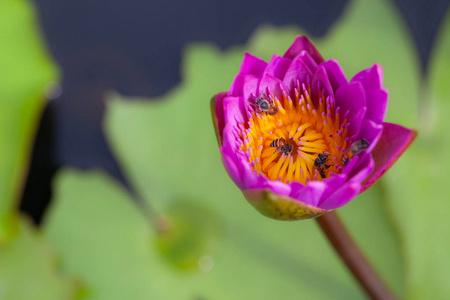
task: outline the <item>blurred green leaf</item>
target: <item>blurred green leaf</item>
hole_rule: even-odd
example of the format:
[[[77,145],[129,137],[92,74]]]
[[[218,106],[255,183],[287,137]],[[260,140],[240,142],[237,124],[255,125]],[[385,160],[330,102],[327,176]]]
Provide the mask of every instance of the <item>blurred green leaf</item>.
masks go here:
[[[214,94],[228,89],[239,68],[245,49],[268,60],[273,53],[283,54],[300,30],[293,28],[277,29],[267,26],[257,31],[247,48],[235,47],[224,52],[205,44],[188,47],[184,56],[183,84],[159,101],[124,100],[118,95],[111,95],[105,127],[113,148],[133,185],[156,211],[165,212],[172,206],[174,197],[182,195],[212,210],[225,232],[220,255],[210,254],[214,267],[204,274],[180,272],[170,266],[150,244],[156,240],[156,233],[150,230],[128,196],[110,180],[97,173],[77,173],[68,170],[59,176],[55,205],[50,212],[45,228],[47,235],[61,254],[64,269],[83,278],[88,286],[90,299],[201,299],[290,299],[300,297],[306,299],[360,299],[364,297],[359,287],[328,244],[313,220],[287,223],[266,219],[254,211],[228,177],[221,163],[210,117],[209,100]],[[416,92],[418,84],[418,69],[409,39],[394,10],[384,1],[357,1],[351,5],[345,17],[326,39],[315,41],[326,58],[338,58],[349,78],[356,72],[377,62],[383,64],[386,76],[385,85],[391,92],[391,108],[387,120],[410,125],[414,123]],[[390,283],[398,294],[403,295],[403,262],[398,239],[385,209],[384,192],[379,183],[339,211],[374,265]],[[403,107],[404,113],[398,113],[398,107]]]
[[[2,0],[0,4],[0,146],[0,245],[12,232],[12,226],[16,217],[16,205],[21,195],[26,176],[30,156],[32,148],[33,139],[44,104],[44,86],[57,79],[57,69],[50,59],[41,39],[38,29],[33,6],[28,1],[20,0]]]
[[[450,211],[448,175],[448,169],[450,165],[450,133],[448,129],[450,125],[450,24],[450,13],[448,13],[437,41],[430,65],[428,82],[423,81],[418,119],[416,127],[419,133],[417,140],[405,156],[399,160],[398,165],[387,177],[386,181],[390,199],[389,204],[392,214],[396,214],[396,220],[402,236],[402,246],[407,274],[407,299],[447,299],[450,294],[450,287],[447,283],[450,279],[450,262],[447,258],[450,251],[450,242],[448,238],[450,226],[450,220],[446,214]]]
[[[195,205],[195,201],[174,199],[171,205],[157,221],[157,228],[159,232],[156,243],[161,253],[168,261],[176,267],[183,269],[199,269],[203,270],[208,269],[214,265],[210,255],[216,254],[222,237],[222,232],[221,225],[217,217],[200,205]],[[201,265],[202,261],[207,264]],[[212,262],[208,264],[208,259]]]
[[[0,4],[0,166],[0,299],[22,300],[35,299],[49,300],[74,299],[78,291],[71,281],[57,272],[56,257],[50,247],[27,221],[19,217],[17,205],[23,190],[35,133],[44,104],[44,88],[57,78],[57,70],[47,53],[40,36],[33,6],[29,1],[17,0],[2,0]]]
[[[30,224],[25,220],[20,220],[17,236],[7,244],[0,248],[0,299],[19,300],[27,300],[32,299],[41,300],[50,300],[75,299],[76,288],[66,277],[56,271],[56,260],[54,254],[49,246]]]

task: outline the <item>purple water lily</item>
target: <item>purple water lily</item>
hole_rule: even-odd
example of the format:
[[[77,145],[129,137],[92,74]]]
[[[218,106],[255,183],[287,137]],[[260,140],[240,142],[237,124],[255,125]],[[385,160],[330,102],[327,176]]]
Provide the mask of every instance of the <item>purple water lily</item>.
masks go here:
[[[398,125],[384,122],[388,99],[388,91],[382,87],[382,68],[377,64],[358,73],[349,82],[336,59],[325,61],[312,43],[305,37],[297,37],[292,45],[283,56],[274,55],[269,63],[247,53],[239,71],[229,91],[218,94],[212,100],[212,112],[223,163],[230,177],[242,191],[246,198],[258,211],[269,217],[282,220],[295,220],[316,217],[344,205],[379,179],[407,148],[417,135],[414,131]]]

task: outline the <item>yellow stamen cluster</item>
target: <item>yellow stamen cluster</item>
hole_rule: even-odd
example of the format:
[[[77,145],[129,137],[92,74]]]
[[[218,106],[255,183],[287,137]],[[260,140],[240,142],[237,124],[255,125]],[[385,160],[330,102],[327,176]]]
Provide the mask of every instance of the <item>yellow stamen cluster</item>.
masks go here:
[[[319,92],[314,106],[311,96],[311,86],[297,82],[293,93],[289,96],[285,91],[280,98],[271,93],[266,94],[279,110],[275,115],[268,115],[264,113],[252,112],[248,124],[239,124],[239,134],[242,143],[240,148],[248,158],[254,171],[265,176],[271,180],[279,180],[286,183],[296,181],[304,184],[311,180],[322,180],[342,171],[344,151],[349,146],[350,140],[347,136],[348,125],[346,115],[340,118],[340,111],[334,107],[334,102],[325,97],[323,93]],[[292,151],[286,154],[275,147],[271,147],[272,142],[281,138],[292,146]],[[314,162],[321,152],[327,155],[326,167],[315,166]]]

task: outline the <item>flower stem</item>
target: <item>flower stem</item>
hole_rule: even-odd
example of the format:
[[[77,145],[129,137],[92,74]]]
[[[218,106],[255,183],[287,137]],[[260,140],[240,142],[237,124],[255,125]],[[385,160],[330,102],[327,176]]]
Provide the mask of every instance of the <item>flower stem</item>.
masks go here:
[[[371,299],[378,300],[394,300],[398,299],[390,290],[370,264],[358,247],[344,226],[336,212],[330,212],[315,219],[331,244],[362,287]]]

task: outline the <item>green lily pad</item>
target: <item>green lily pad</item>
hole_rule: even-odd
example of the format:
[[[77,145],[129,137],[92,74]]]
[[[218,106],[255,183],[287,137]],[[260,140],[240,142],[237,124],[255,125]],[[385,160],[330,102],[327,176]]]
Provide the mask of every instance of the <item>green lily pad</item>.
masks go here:
[[[28,1],[20,0],[5,0],[0,2],[0,146],[0,155],[1,159],[0,168],[0,244],[13,234],[13,227],[16,217],[17,202],[21,195],[30,157],[34,135],[37,129],[39,119],[44,105],[44,89],[47,84],[56,80],[58,74],[56,67],[50,59],[41,39],[38,29],[33,6]]]
[[[57,270],[57,258],[51,247],[30,223],[19,215],[17,206],[23,190],[35,133],[37,129],[40,115],[45,104],[44,91],[48,84],[56,80],[58,73],[45,48],[38,28],[33,5],[29,1],[19,0],[5,0],[0,2],[0,155],[1,159],[0,166],[0,299],[26,300],[30,299],[47,300],[75,299],[82,290],[72,281]]]
[[[214,260],[213,256],[217,254],[222,238],[222,234],[221,225],[217,217],[202,206],[194,204],[196,203],[188,200],[180,201],[172,201],[171,207],[165,211],[163,216],[159,217],[158,221],[156,244],[159,250],[169,263],[178,268],[189,270],[195,270],[206,271],[211,269],[214,265]]]
[[[209,100],[214,94],[228,89],[239,68],[245,50],[267,59],[274,53],[282,54],[301,31],[293,27],[279,29],[267,25],[257,31],[247,47],[235,47],[224,52],[208,44],[191,45],[186,49],[183,67],[183,84],[158,101],[126,100],[113,92],[109,97],[105,128],[113,149],[128,178],[147,204],[155,211],[163,213],[171,209],[174,197],[180,195],[211,211],[211,218],[223,228],[224,236],[214,233],[220,244],[220,255],[202,255],[198,261],[204,272],[186,272],[173,267],[186,252],[172,253],[166,257],[152,244],[159,234],[146,223],[143,212],[138,210],[130,196],[113,181],[100,173],[65,171],[57,178],[55,203],[49,214],[44,228],[47,236],[61,254],[62,266],[68,273],[80,276],[88,286],[88,299],[298,299],[362,299],[364,294],[327,242],[313,220],[286,223],[265,218],[254,211],[228,177],[222,165],[210,117]],[[411,101],[402,114],[395,108],[389,110],[388,121],[413,125],[417,96],[412,88],[418,86],[418,65],[415,61],[411,42],[398,16],[385,1],[355,1],[344,17],[325,39],[314,41],[327,59],[333,57],[340,60],[349,78],[356,72],[377,62],[383,64],[386,76],[385,85],[391,92],[391,106],[400,107]],[[400,296],[404,295],[404,260],[392,215],[387,213],[385,191],[381,184],[377,184],[338,211],[371,261]]]
[[[55,254],[39,233],[30,225],[28,221],[21,219],[17,231],[17,235],[7,244],[0,248],[0,299],[29,300],[29,299],[44,300],[50,300],[73,299],[80,292],[70,279],[57,271],[57,263]]]

